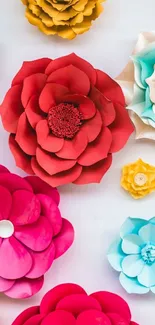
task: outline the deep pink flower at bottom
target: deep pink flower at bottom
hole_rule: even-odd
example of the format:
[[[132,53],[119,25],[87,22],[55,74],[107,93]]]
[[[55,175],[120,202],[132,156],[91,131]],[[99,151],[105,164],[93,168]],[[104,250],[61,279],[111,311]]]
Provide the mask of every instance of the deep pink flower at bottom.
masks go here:
[[[62,284],[57,286],[48,292],[43,298],[41,302],[40,306],[33,307],[29,308],[19,315],[16,319],[11,325],[139,325],[131,320],[131,313],[128,304],[119,296],[110,292],[102,291],[94,293],[88,296],[84,289],[79,286],[75,284]]]
[[[74,237],[74,231],[72,226],[67,220],[62,218],[58,208],[59,200],[59,192],[35,176],[31,176],[23,178],[11,173],[4,167],[0,165],[0,292],[4,292],[8,296],[14,298],[27,298],[38,292],[42,287],[44,280],[44,275],[51,266],[54,260],[63,254],[72,244]]]

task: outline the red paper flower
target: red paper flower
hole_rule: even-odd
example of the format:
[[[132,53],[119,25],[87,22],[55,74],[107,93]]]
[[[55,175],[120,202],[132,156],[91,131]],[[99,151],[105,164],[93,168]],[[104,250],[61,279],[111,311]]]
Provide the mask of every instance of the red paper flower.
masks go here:
[[[133,127],[128,116],[125,106],[124,96],[119,85],[107,75],[103,72],[95,69],[86,61],[73,54],[53,60],[49,59],[42,59],[24,63],[21,69],[13,80],[12,85],[5,98],[1,106],[1,111],[2,121],[5,129],[11,133],[9,143],[17,165],[28,173],[35,174],[52,186],[56,186],[72,182],[76,184],[84,184],[88,183],[99,182],[110,166],[112,161],[112,153],[118,151],[124,146],[130,135],[133,131]]]
[[[94,293],[88,296],[84,289],[77,285],[73,284],[63,284],[56,287],[47,293],[44,297],[40,305],[41,306],[32,307],[26,310],[21,314],[17,318],[12,324],[13,325],[59,325],[139,325],[136,323],[131,321],[131,315],[129,307],[127,303],[119,296],[109,292],[102,291]]]
[[[59,194],[57,190],[52,188],[47,184],[35,176],[30,176],[23,178],[11,173],[4,167],[0,165],[0,292],[4,292],[8,296],[14,298],[26,298],[33,295],[39,291],[43,285],[45,272],[50,268],[54,260],[63,254],[71,245],[73,241],[74,235],[73,227],[67,220],[62,218],[58,208],[59,200]]]

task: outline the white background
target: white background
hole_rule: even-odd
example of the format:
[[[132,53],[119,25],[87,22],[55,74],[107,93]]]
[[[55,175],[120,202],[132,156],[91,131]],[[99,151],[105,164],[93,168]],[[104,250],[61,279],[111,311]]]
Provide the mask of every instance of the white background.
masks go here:
[[[64,282],[74,282],[83,286],[89,293],[99,290],[110,290],[123,296],[130,305],[134,320],[141,325],[155,325],[155,298],[153,294],[141,296],[129,295],[121,288],[118,279],[118,274],[113,271],[106,260],[106,253],[109,245],[119,230],[121,225],[128,216],[151,217],[155,215],[155,193],[139,201],[135,201],[120,188],[120,180],[121,168],[124,164],[134,161],[139,157],[155,165],[155,143],[146,141],[135,141],[133,136],[123,150],[114,157],[112,167],[99,185],[79,186],[72,185],[60,187],[61,199],[61,211],[64,217],[68,218],[74,225],[76,233],[74,245],[64,256],[55,261],[50,271],[46,274],[44,288],[35,296],[25,301],[14,301],[7,298],[2,294],[0,298],[0,324],[10,325],[16,316],[25,308],[39,303],[44,293],[55,285]],[[155,29],[155,0],[108,0],[105,4],[105,11],[94,24],[92,29],[87,33],[78,37],[73,42],[54,37],[48,37],[40,33],[35,27],[30,25],[24,17],[24,7],[19,0],[1,0],[0,7],[0,101],[4,97],[13,77],[20,67],[23,61],[43,57],[49,57],[53,58],[74,52],[86,59],[96,67],[105,71],[113,77],[117,76],[127,62],[140,31],[149,31]],[[15,167],[14,161],[9,151],[7,142],[8,136],[0,126],[0,162],[10,168],[11,171],[23,175],[22,171]]]

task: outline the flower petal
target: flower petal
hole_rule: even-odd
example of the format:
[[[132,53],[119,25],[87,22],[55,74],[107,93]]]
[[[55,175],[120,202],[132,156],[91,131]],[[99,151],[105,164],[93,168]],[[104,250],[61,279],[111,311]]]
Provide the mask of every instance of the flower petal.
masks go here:
[[[36,196],[31,192],[24,190],[18,190],[13,193],[12,198],[13,199],[11,213],[9,218],[13,223],[15,225],[19,226],[24,225],[31,224],[38,220],[39,216],[40,218],[41,208],[40,203]]]
[[[122,248],[122,240],[119,239],[117,240],[111,245],[107,255],[109,263],[110,263],[113,268],[117,271],[122,271],[122,262],[124,258],[126,255],[123,253]]]
[[[38,314],[40,315],[35,315],[28,319],[24,324],[25,325],[33,325],[31,324],[36,325],[40,325],[42,320],[43,320],[44,316],[45,315],[42,315]]]
[[[53,238],[53,242],[55,246],[55,259],[59,257],[65,253],[70,247],[72,244],[74,240],[74,229],[71,223],[67,220],[63,218],[62,221],[62,226],[61,230],[57,236]]]
[[[49,109],[53,106],[54,106],[58,105],[56,104],[62,102],[62,97],[69,92],[69,89],[66,87],[60,84],[54,83],[47,83],[43,89],[41,93],[39,98],[39,102],[40,108],[41,108],[43,112],[48,113]]]
[[[41,217],[34,223],[30,225],[20,226],[16,227],[16,229],[14,235],[16,238],[26,246],[35,251],[42,251],[48,247],[52,240],[53,231],[52,230],[52,226],[47,218],[43,216],[39,216]]]
[[[37,140],[36,135],[34,131],[30,125],[27,119],[25,112],[20,116],[18,123],[16,135],[15,139],[18,144],[25,153],[29,155],[35,155],[36,150],[37,146]]]
[[[39,291],[40,291],[43,285],[44,281],[44,277],[40,277],[42,278],[32,279],[28,279],[24,278],[17,280],[16,281],[12,288],[6,291],[5,294],[7,296],[11,298],[19,299],[23,299],[28,298],[34,295]],[[19,325],[16,322],[15,325]],[[20,322],[19,324],[20,325]]]
[[[44,118],[44,114],[43,113],[40,109],[38,101],[38,95],[35,95],[31,97],[26,107],[25,112],[28,120],[31,126],[31,127],[35,129],[36,126],[38,122]]]
[[[150,287],[155,285],[155,264],[151,264],[153,265],[144,265],[144,266],[141,272],[138,276],[138,280],[140,283],[140,284],[150,288]]]
[[[10,173],[10,172],[5,166],[1,165],[0,166],[0,173]]]
[[[1,186],[3,186],[8,189],[11,193],[17,190],[23,189],[32,192],[32,188],[28,182],[26,180],[19,176],[15,174],[5,173],[0,173],[0,182]]]
[[[8,219],[11,209],[12,205],[12,197],[9,191],[4,187],[0,185],[0,220],[7,219]]]
[[[36,127],[37,139],[38,142],[43,149],[48,151],[51,152],[55,152],[59,151],[63,147],[64,141],[64,139],[60,138],[58,138],[50,133],[50,131],[48,125],[47,120],[41,120],[37,125]]]
[[[120,325],[118,324],[125,325],[129,325],[129,322],[123,317],[115,313],[108,313],[107,315],[110,321],[110,324],[115,325]]]
[[[23,311],[15,320],[12,324],[13,325],[22,325],[30,318],[37,314],[39,314],[39,306],[33,306],[35,307],[31,307]]]
[[[37,162],[35,158],[33,158],[31,162],[33,170],[34,170],[35,174],[50,185],[54,187],[56,187],[60,185],[63,185],[68,183],[73,182],[79,177],[82,171],[82,167],[78,165],[76,165],[71,169],[68,171],[62,172],[51,176],[42,169]]]
[[[148,224],[144,226],[141,229],[140,227],[139,234],[139,235],[144,242],[155,242],[155,225],[150,223],[151,224]]]
[[[134,277],[138,276],[141,272],[145,264],[145,263],[141,257],[141,255],[129,255],[125,257],[122,262],[122,269],[124,274],[130,277]]]
[[[41,325],[47,325],[51,324],[56,325],[56,324],[63,325],[75,325],[76,323],[76,321],[72,314],[71,314],[67,312],[62,310],[57,310],[59,311],[55,311],[46,316],[42,322]]]
[[[90,308],[90,310],[85,311],[80,314],[77,319],[76,324],[79,325],[84,325],[82,324],[89,325],[97,325],[97,322],[100,325],[110,325],[112,324],[109,319],[103,312],[96,310],[95,310],[92,308]],[[125,325],[127,324],[123,324],[121,325]]]
[[[140,238],[141,237],[135,234],[130,234],[126,236],[125,236],[123,240],[122,241],[122,249],[125,254],[139,254],[141,251],[142,246],[146,243]]]
[[[10,289],[14,284],[15,282],[15,280],[8,280],[1,277],[0,278],[0,292],[3,292]]]
[[[23,64],[21,68],[15,77],[12,82],[12,86],[22,83],[25,78],[31,75],[35,74],[39,72],[40,73],[44,73],[45,71],[45,70],[52,61],[52,60],[47,58],[44,58],[40,59],[32,61],[27,61],[23,62]]]
[[[77,185],[83,184],[96,183],[100,183],[101,180],[104,175],[110,167],[112,162],[112,157],[113,156],[109,155],[108,156],[106,159],[102,160],[91,166],[87,167],[83,167],[81,173],[77,179],[72,182],[75,184],[79,184]]]
[[[36,74],[31,75],[25,78],[23,83],[23,87],[21,96],[21,100],[24,107],[25,108],[26,108],[28,103],[32,96],[37,94],[39,95],[45,85],[47,78],[48,77],[44,74],[40,73],[36,73]]]
[[[96,114],[92,119],[88,120],[82,125],[81,130],[85,132],[87,136],[88,140],[88,142],[91,142],[95,140],[99,134],[101,130],[102,126],[102,121],[101,116],[98,110],[97,109]]]
[[[97,139],[89,144],[88,145],[86,149],[81,155],[78,159],[78,163],[83,166],[90,166],[96,163],[101,160],[105,159],[108,155],[109,150],[111,145],[112,139],[111,133],[107,127],[103,128]]]
[[[81,70],[72,65],[69,65],[69,66],[62,68],[59,69],[51,73],[48,78],[47,81],[49,83],[53,82],[54,83],[60,84],[68,88],[71,92],[72,93],[84,95],[86,95],[89,93],[90,87],[90,82],[88,76]]]
[[[21,101],[21,96],[22,86],[18,85],[11,88],[10,88],[5,97],[2,104],[1,103],[0,109],[2,121],[4,128],[9,132],[15,133],[17,128],[18,120],[24,109],[23,108]]]
[[[82,120],[86,120],[92,118],[96,113],[96,108],[93,102],[88,97],[80,95],[75,94],[73,95],[66,95],[63,97],[63,101],[68,103],[72,103],[80,106],[78,108],[82,115]]]
[[[120,282],[123,287],[129,294],[133,293],[134,294],[144,294],[149,292],[149,289],[144,286],[142,286],[138,281],[136,276],[136,278],[132,278],[128,277],[123,273],[121,273],[119,278]]]
[[[4,239],[0,247],[0,262],[1,260],[0,267],[0,276],[6,279],[16,279],[25,276],[25,274],[29,272],[29,271],[32,266],[32,259],[30,255],[23,245],[17,240],[13,236],[8,239]]]
[[[59,158],[68,159],[77,159],[86,148],[88,143],[88,140],[86,134],[83,130],[80,130],[75,136],[72,140],[69,140],[65,139],[64,142],[62,149],[60,151],[56,152],[56,154]]]
[[[53,154],[53,155],[48,153],[44,151],[38,147],[36,153],[36,157],[37,161],[42,168],[50,175],[54,175],[54,174],[68,170],[72,168],[76,164],[76,160],[64,160],[60,158]]]
[[[141,227],[142,227],[147,224],[148,224],[148,221],[147,221],[143,219],[137,218],[133,218],[129,217],[129,219],[128,217],[124,223],[121,228],[120,233],[121,238],[123,238],[128,235],[131,234],[138,234]]]
[[[61,284],[55,287],[46,293],[41,302],[40,307],[40,313],[47,314],[50,312],[54,311],[59,301],[65,297],[65,296],[69,296],[73,294],[86,294],[86,293],[83,288],[76,284],[68,283],[64,283],[66,284]]]
[[[49,75],[53,72],[59,69],[67,66],[72,64],[72,65],[85,72],[86,74],[89,78],[91,83],[94,84],[95,84],[96,80],[96,71],[90,63],[76,55],[77,54],[72,53],[72,54],[53,60],[48,66],[45,72],[45,73]]]

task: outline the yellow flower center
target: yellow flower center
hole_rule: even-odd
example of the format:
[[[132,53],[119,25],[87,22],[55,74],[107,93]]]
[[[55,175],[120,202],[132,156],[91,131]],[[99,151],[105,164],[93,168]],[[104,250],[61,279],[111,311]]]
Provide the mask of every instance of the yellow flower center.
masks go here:
[[[145,185],[147,181],[148,178],[147,177],[144,173],[137,173],[134,178],[134,183],[135,181],[136,185],[141,186]]]

